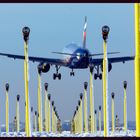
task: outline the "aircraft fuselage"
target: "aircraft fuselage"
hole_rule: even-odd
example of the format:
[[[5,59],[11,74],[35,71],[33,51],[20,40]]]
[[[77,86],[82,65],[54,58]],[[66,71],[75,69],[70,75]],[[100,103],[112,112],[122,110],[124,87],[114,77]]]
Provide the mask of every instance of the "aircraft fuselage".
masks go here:
[[[73,55],[68,58],[69,63],[68,66],[69,68],[74,69],[83,69],[88,68],[90,59],[89,54],[90,54],[89,50],[85,48],[77,47],[73,53]]]

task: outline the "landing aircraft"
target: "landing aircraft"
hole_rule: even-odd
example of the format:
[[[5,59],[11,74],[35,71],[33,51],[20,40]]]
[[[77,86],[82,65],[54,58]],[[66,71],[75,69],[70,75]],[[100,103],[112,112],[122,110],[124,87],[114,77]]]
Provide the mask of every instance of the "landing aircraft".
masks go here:
[[[44,73],[47,73],[52,65],[55,65],[56,71],[57,72],[53,74],[53,77],[54,81],[57,77],[60,81],[61,77],[61,73],[58,72],[61,66],[67,67],[71,69],[70,76],[74,76],[75,74],[73,70],[76,69],[84,69],[88,68],[93,67],[95,68],[97,73],[94,74],[94,77],[95,81],[98,77],[101,81],[102,77],[102,73],[101,71],[100,73],[100,68],[102,72],[103,67],[102,65],[103,59],[104,58],[93,58],[91,57],[96,56],[103,55],[103,53],[93,54],[91,54],[89,50],[86,47],[86,39],[87,21],[87,17],[85,17],[84,27],[83,36],[83,46],[78,46],[77,44],[73,43],[71,43],[64,48],[63,52],[54,52],[52,53],[64,55],[64,57],[63,59],[59,59],[47,58],[39,57],[29,56],[29,61],[35,62],[39,62],[39,66],[41,67],[41,71]],[[110,72],[112,68],[112,63],[124,62],[127,61],[134,60],[134,56],[127,56],[125,57],[116,57],[108,58],[108,72]],[[4,53],[0,53],[0,55],[10,57],[8,58],[21,59],[25,59],[25,57],[21,55],[8,54]],[[109,52],[106,54],[115,54],[119,52],[117,52]]]

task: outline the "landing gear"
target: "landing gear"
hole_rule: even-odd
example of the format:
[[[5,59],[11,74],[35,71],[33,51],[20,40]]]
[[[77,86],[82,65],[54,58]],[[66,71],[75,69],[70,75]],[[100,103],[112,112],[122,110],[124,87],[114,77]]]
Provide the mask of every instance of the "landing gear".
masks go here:
[[[100,72],[99,77],[100,81],[102,78],[102,74]]]
[[[71,72],[70,71],[70,76],[75,76],[75,74],[73,70],[73,68]]]
[[[94,74],[94,78],[96,81],[98,77],[101,81],[102,77],[102,74],[97,75],[99,74]]]
[[[53,74],[53,79],[56,80],[57,76],[60,81],[61,79],[61,73],[58,73],[59,68],[60,69],[60,65],[58,68],[57,64],[55,67],[56,67],[56,73]]]
[[[95,68],[97,71],[98,72],[94,74],[94,78],[96,81],[98,77],[101,81],[102,79],[102,73],[99,72],[99,66],[96,66]]]
[[[94,79],[97,80],[97,74],[94,74]]]

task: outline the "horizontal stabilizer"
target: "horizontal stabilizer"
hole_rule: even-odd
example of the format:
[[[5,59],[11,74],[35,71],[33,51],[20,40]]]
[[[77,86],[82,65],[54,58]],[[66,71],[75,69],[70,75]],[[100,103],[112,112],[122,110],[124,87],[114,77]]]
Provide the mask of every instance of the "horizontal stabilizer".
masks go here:
[[[100,53],[96,54],[91,54],[88,56],[97,56],[104,55],[104,53]],[[109,52],[106,54],[117,54],[121,52],[119,52]]]
[[[52,53],[65,55],[75,56],[76,54],[65,53],[59,52],[52,52]]]
[[[52,53],[64,55],[76,56],[80,56],[80,54],[73,54],[69,53],[57,52],[52,52]],[[100,53],[96,54],[89,54],[89,56],[96,56],[105,55],[103,53]],[[109,52],[106,54],[116,54],[121,52]]]

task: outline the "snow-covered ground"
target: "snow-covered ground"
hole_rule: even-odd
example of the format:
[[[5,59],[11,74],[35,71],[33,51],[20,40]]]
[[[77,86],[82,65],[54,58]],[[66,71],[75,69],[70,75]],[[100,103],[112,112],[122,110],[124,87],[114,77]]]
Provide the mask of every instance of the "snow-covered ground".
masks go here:
[[[41,132],[43,133],[35,132],[37,133],[33,132],[32,135],[32,137],[103,137],[104,134],[102,130],[101,132],[98,131],[94,134],[87,133],[77,134],[79,133],[75,134],[71,134],[71,132],[69,131],[63,131],[61,134],[57,133],[51,133]],[[110,132],[109,135],[109,137],[135,137],[136,135],[136,131],[132,130],[127,130],[127,132],[121,131],[115,131],[114,133]],[[25,137],[25,132],[18,132],[20,133],[13,132],[9,132],[8,134],[5,132],[1,132],[0,136],[3,137]]]

